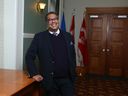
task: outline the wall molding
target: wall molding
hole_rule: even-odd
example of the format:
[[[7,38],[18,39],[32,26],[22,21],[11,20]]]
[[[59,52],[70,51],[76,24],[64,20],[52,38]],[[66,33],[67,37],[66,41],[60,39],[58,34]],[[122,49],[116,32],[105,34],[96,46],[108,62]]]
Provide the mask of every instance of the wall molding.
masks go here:
[[[34,35],[36,34],[28,33],[24,33],[24,36],[22,37],[27,38],[34,38]]]

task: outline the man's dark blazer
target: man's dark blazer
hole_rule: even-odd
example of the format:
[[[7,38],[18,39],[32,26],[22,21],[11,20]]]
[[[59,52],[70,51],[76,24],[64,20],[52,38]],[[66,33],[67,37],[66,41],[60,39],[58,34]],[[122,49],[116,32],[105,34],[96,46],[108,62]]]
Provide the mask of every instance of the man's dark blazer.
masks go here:
[[[53,59],[54,54],[52,49],[52,45],[50,41],[50,36],[48,30],[46,30],[46,31],[35,34],[34,39],[33,39],[31,44],[27,51],[25,59],[26,59],[26,63],[28,72],[29,73],[31,77],[37,74],[41,74],[42,75],[44,79],[43,78],[43,83],[46,88],[50,88],[50,87],[52,83],[52,77],[53,71],[52,73],[53,69],[52,69],[53,67],[55,62],[54,61],[54,57]],[[63,35],[66,42],[68,52],[68,56],[67,54],[69,60],[70,70],[69,70],[70,72],[71,80],[74,81],[75,77],[76,58],[75,52],[74,45],[72,41],[72,37],[70,33],[68,32],[62,32],[60,29],[60,31]],[[35,63],[35,61],[34,61],[36,57],[37,56],[38,56],[39,62],[39,70],[37,70]]]

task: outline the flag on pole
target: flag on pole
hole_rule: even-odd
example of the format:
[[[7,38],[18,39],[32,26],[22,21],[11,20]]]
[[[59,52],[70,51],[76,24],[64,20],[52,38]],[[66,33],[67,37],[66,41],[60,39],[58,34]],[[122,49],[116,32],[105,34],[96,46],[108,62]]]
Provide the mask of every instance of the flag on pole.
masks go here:
[[[64,11],[63,13],[61,23],[61,27],[60,25],[61,31],[62,29],[65,33],[66,31],[66,27],[65,20]]]
[[[73,38],[73,43],[75,43],[75,15],[73,15],[72,18],[70,29],[71,34]]]
[[[86,66],[84,65],[88,64],[89,60],[88,59],[88,55],[87,44],[87,40],[86,27],[85,18],[84,16],[80,30],[80,33],[78,41],[78,48],[77,52],[78,56],[78,62],[80,66]]]

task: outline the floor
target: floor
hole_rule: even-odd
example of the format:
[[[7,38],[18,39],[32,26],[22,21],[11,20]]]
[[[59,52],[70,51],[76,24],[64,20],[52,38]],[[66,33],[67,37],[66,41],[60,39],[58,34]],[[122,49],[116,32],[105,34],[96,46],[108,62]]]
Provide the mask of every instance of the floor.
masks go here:
[[[116,77],[105,77],[104,75],[104,77],[92,75],[85,75],[87,76],[83,76],[77,77],[77,78],[75,86],[76,90],[76,95],[74,96],[128,96],[128,79],[124,78],[126,79],[122,78]]]

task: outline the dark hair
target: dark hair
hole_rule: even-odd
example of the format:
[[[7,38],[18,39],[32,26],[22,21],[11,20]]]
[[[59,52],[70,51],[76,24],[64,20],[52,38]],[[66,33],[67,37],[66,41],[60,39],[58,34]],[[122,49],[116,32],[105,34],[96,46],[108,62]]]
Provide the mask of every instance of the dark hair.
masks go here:
[[[48,12],[45,17],[46,22],[48,18],[47,18],[49,14],[55,14],[57,17],[58,19],[58,16],[57,12],[51,11],[52,12]]]

